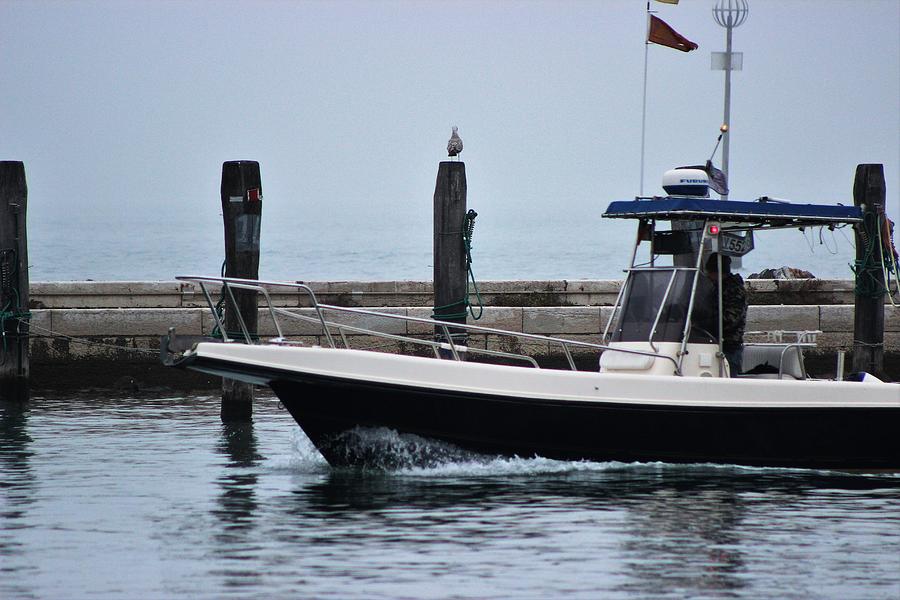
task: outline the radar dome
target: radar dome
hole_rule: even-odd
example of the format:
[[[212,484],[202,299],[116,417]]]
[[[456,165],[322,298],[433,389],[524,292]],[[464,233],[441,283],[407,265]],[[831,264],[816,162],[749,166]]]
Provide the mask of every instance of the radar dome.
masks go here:
[[[695,196],[708,197],[709,179],[706,171],[696,168],[678,168],[667,171],[663,176],[662,187],[669,195],[686,196]]]

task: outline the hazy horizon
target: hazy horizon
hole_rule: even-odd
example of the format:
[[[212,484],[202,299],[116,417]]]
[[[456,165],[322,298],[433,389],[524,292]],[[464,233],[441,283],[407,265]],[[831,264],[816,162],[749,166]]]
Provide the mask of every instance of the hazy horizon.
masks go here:
[[[0,78],[5,92],[0,119],[0,159],[24,161],[28,178],[31,279],[70,268],[73,279],[91,277],[91,252],[119,253],[123,246],[144,245],[142,263],[122,266],[124,273],[160,277],[208,268],[222,252],[219,189],[222,161],[244,159],[260,161],[264,191],[263,252],[314,252],[326,237],[351,241],[365,228],[370,239],[414,238],[430,252],[431,204],[435,174],[453,124],[465,142],[470,207],[478,210],[481,241],[502,237],[508,254],[524,253],[545,228],[571,234],[548,244],[555,261],[605,241],[600,215],[609,202],[638,194],[646,6],[643,0],[532,2],[177,2],[0,0]],[[884,163],[890,216],[900,221],[900,3],[895,0],[751,1],[749,19],[734,32],[734,49],[744,52],[743,70],[733,74],[730,175],[733,200],[767,195],[815,203],[851,202],[856,164]],[[684,0],[677,6],[651,2],[658,15],[701,48],[688,54],[654,44],[649,47],[645,193],[657,193],[664,170],[708,159],[723,118],[723,72],[710,70],[710,52],[725,50],[725,31],[712,20],[713,0]],[[366,254],[343,255],[341,246],[327,244],[347,273],[365,271]],[[186,239],[183,247],[152,250],[156,239]],[[502,256],[487,257],[502,267]]]

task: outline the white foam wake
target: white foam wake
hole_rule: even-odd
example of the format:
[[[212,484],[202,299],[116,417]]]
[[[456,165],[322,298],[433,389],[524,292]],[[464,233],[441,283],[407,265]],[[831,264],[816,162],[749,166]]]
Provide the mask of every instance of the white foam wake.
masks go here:
[[[389,428],[366,428],[358,427],[342,434],[332,442],[332,450],[348,463],[360,465],[367,470],[387,471],[408,476],[429,476],[441,475],[464,476],[500,476],[546,474],[586,471],[605,471],[624,468],[625,463],[615,462],[567,461],[538,457],[510,457],[482,454],[464,449],[446,442],[426,438],[413,434],[401,433]]]

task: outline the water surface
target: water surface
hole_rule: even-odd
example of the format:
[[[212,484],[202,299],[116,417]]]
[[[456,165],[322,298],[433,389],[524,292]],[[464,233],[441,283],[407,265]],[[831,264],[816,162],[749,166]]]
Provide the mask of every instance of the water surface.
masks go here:
[[[31,281],[78,280],[170,280],[179,275],[218,275],[225,253],[221,220],[201,223],[175,220],[165,211],[118,227],[98,227],[93,216],[76,213],[33,222],[30,230],[29,266]],[[427,206],[418,217],[392,215],[400,221],[388,224],[365,213],[341,220],[324,214],[315,222],[263,220],[259,272],[261,279],[320,281],[355,280],[431,280],[434,272],[430,193]],[[595,208],[575,212],[555,209],[541,214],[500,215],[481,210],[473,240],[472,267],[476,280],[622,279],[634,241],[636,224],[632,221],[605,219],[599,217],[608,204],[599,202]],[[808,270],[820,278],[851,279],[850,265],[854,260],[853,234],[848,228],[831,231],[808,227],[805,231],[781,230],[759,233],[739,272],[745,277],[768,267],[792,266]]]
[[[403,466],[390,470],[331,470],[272,397],[258,399],[253,425],[222,426],[216,396],[161,397],[161,393],[127,397],[97,392],[35,396],[27,406],[0,402],[0,598],[248,598],[271,597],[394,598],[900,598],[900,476],[886,474],[869,475],[800,470],[551,461],[539,458],[499,459],[456,454],[432,467]],[[419,450],[396,439],[401,465]]]

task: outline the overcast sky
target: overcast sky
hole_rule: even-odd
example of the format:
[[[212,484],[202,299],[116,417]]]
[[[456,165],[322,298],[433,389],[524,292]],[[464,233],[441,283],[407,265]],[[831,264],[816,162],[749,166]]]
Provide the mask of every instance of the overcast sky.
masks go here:
[[[610,200],[632,198],[639,190],[641,111],[646,16],[644,0],[448,2],[80,1],[0,0],[0,158],[25,161],[29,187],[29,220],[33,241],[41,242],[42,224],[63,215],[74,224],[90,220],[104,229],[152,235],[161,211],[173,227],[220,228],[218,189],[223,160],[252,159],[261,162],[267,224],[347,223],[386,228],[392,223],[430,223],[434,177],[453,124],[459,127],[469,179],[469,204],[513,222],[597,218]],[[733,200],[772,195],[800,202],[850,202],[855,165],[874,161],[885,165],[889,210],[897,220],[900,152],[900,0],[750,0],[750,17],[734,34],[734,49],[744,52],[743,71],[733,74],[731,182]],[[659,46],[650,46],[645,193],[657,193],[664,170],[708,158],[723,117],[723,72],[710,70],[710,52],[724,50],[725,33],[712,19],[713,0],[684,0],[677,6],[651,2],[660,17],[701,47],[690,54]]]

